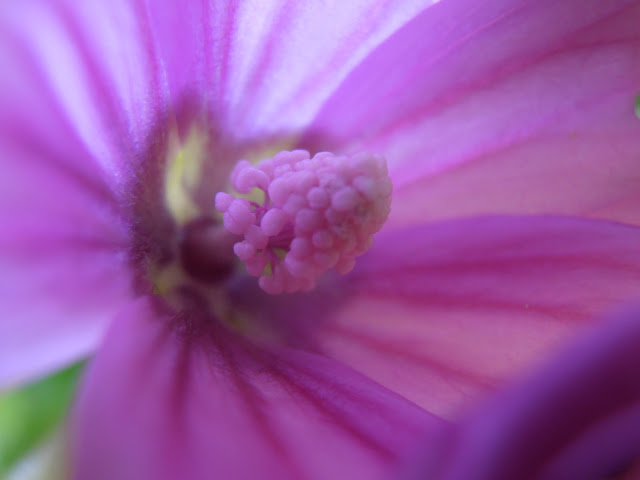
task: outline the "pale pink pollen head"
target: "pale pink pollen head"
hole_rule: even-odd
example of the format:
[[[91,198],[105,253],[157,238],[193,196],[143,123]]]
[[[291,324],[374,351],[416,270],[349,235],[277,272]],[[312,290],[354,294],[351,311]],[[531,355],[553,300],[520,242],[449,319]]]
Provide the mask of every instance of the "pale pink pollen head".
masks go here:
[[[274,294],[310,290],[315,286],[317,277],[333,268],[344,275],[354,267],[356,257],[364,253],[373,243],[373,234],[380,230],[390,212],[392,185],[388,173],[385,158],[364,152],[353,156],[337,156],[329,152],[320,152],[311,159],[307,150],[282,151],[254,166],[244,159],[236,165],[230,177],[231,186],[239,193],[247,194],[258,188],[265,197],[262,204],[223,192],[218,193],[215,200],[215,208],[223,214],[224,227],[230,232],[244,237],[234,245],[234,252],[245,264],[250,275],[259,277],[259,285],[264,291]]]

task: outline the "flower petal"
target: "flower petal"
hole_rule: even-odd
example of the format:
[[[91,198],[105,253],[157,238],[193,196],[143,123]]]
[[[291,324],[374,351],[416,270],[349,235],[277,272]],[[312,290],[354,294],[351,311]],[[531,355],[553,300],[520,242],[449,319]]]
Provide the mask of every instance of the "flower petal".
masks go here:
[[[319,325],[313,336],[322,352],[348,365],[433,412],[446,417],[454,415],[484,392],[521,369],[566,336],[583,327],[595,314],[613,303],[637,294],[640,284],[640,229],[613,223],[567,217],[478,217],[379,233],[373,248],[358,263],[350,279],[352,293],[335,312],[332,321]]]
[[[640,153],[640,123],[634,114],[634,102],[640,83],[640,29],[640,6],[637,1],[562,0],[558,1],[488,0],[471,7],[465,0],[444,0],[423,12],[373,52],[344,82],[315,119],[301,145],[312,149],[369,150],[385,154],[390,161],[395,190],[390,223],[405,224],[455,216],[488,213],[530,213],[587,214],[595,217],[640,222],[639,172],[636,161]]]
[[[113,327],[89,372],[76,412],[76,479],[208,479],[212,476],[229,479],[276,478],[281,479],[376,478],[385,473],[398,455],[425,430],[440,427],[443,423],[400,397],[335,362],[299,351],[287,350],[271,351],[252,346],[244,339],[215,324],[212,318],[201,324],[192,317],[174,318],[155,299],[141,299],[121,314]]]
[[[106,322],[119,308],[119,302],[130,296],[130,274],[126,256],[127,234],[121,219],[113,182],[88,151],[47,89],[38,75],[19,75],[18,67],[0,79],[0,226],[0,291],[2,320],[0,324],[0,386],[4,387],[60,367],[85,355],[93,348]],[[11,59],[0,41],[0,62],[5,66]]]
[[[472,478],[480,480],[539,479],[543,480],[617,478],[609,476],[621,467],[627,467],[630,461],[637,461],[640,451],[640,311],[636,308],[617,314],[612,322],[605,322],[553,358],[545,367],[514,385],[480,409],[462,426],[457,447],[447,474],[437,478],[453,480]]]
[[[79,188],[81,179],[56,170],[54,161],[46,167],[34,165],[28,155],[15,155],[9,163],[1,162],[4,177],[0,181],[0,289],[2,319],[0,326],[0,383],[3,387],[58,368],[89,353],[99,338],[105,325],[119,308],[119,304],[132,294],[124,230],[117,215],[103,197]],[[2,154],[7,153],[0,140]]]
[[[326,1],[254,0],[235,3],[213,0],[186,3],[172,0],[150,3],[153,28],[167,69],[169,85],[174,102],[197,93],[203,95],[200,101],[221,117],[219,121],[229,129],[227,135],[247,138],[268,134],[292,134],[306,124],[326,98],[353,67],[396,29],[433,2],[429,0],[400,0],[377,2],[362,0],[343,2],[338,0]]]
[[[0,14],[0,38],[5,52],[0,52],[0,65],[12,82],[11,92],[3,85],[2,96],[19,93],[24,98],[33,90],[28,87],[37,82],[36,95],[47,95],[46,104],[54,104],[71,127],[83,140],[92,154],[109,174],[121,174],[132,166],[134,155],[142,151],[153,124],[165,106],[166,98],[160,61],[156,56],[147,13],[141,2],[125,0],[96,3],[80,3],[66,0],[23,2],[10,0],[3,4]],[[30,117],[39,116],[40,104],[28,101],[23,112]]]

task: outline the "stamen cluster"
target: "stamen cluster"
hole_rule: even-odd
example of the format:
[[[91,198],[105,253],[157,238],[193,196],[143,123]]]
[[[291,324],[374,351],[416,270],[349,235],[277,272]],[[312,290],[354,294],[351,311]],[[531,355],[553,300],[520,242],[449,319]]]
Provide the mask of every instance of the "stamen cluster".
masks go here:
[[[246,265],[248,273],[259,278],[259,286],[268,293],[276,294],[284,292],[307,291],[314,287],[318,276],[333,268],[344,275],[354,267],[355,258],[370,248],[373,242],[372,235],[382,227],[390,211],[392,185],[389,178],[385,159],[378,155],[363,153],[348,157],[321,151],[311,159],[307,150],[282,151],[270,159],[264,160],[255,166],[245,160],[240,161],[233,170],[230,180],[233,188],[242,194],[250,194],[256,189],[263,191],[263,203],[221,192],[216,195],[215,204],[217,210],[223,213],[224,226],[231,233],[244,237],[234,245],[234,252]]]

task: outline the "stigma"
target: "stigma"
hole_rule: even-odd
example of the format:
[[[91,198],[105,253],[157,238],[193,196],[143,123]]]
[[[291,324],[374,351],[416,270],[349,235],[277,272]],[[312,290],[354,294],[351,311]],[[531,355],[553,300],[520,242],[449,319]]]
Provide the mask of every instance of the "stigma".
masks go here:
[[[392,186],[385,159],[380,155],[361,153],[351,156],[338,156],[328,152],[320,152],[312,158],[306,150],[282,152],[255,165],[243,160],[236,165],[230,176],[230,183],[237,194],[219,192],[215,199],[215,209],[222,213],[224,228],[239,239],[233,246],[234,253],[244,263],[249,274],[259,278],[258,283],[264,291],[274,294],[308,291],[315,287],[318,276],[333,269],[344,275],[353,269],[356,259],[373,245],[373,235],[382,228],[390,212]]]

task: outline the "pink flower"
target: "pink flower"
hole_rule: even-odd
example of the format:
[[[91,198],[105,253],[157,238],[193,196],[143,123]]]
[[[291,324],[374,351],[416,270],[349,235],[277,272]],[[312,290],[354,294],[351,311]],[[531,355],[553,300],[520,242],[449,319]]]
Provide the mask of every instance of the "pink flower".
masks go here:
[[[269,478],[382,478],[428,432],[436,436],[482,395],[591,322],[595,314],[638,292],[640,247],[638,179],[639,125],[632,109],[640,78],[640,3],[636,0],[484,1],[443,0],[433,6],[420,2],[221,2],[133,1],[90,2],[5,0],[0,7],[0,187],[1,263],[0,382],[6,387],[46,373],[96,351],[76,406],[73,448],[76,479]],[[394,189],[389,220],[348,277],[326,276],[307,294],[269,296],[235,264],[213,209],[215,194],[226,189],[229,172],[240,159],[297,148],[351,155],[364,150],[386,156]]]

